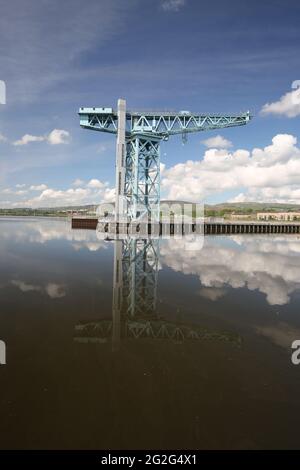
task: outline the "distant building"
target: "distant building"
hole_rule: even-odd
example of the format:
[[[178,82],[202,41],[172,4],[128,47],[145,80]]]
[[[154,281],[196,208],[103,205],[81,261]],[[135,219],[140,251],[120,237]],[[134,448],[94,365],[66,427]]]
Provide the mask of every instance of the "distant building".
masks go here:
[[[235,220],[248,220],[253,218],[253,215],[251,214],[237,214],[233,213],[230,215],[230,219]]]
[[[263,213],[257,213],[257,220],[261,220],[268,221],[266,220],[286,221],[300,221],[300,212],[265,212]]]

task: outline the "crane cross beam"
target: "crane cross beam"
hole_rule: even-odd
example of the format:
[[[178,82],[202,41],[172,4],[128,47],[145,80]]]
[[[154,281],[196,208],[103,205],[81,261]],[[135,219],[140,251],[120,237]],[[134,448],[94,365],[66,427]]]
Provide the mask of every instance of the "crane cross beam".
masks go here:
[[[251,119],[250,113],[248,112],[237,115],[199,114],[193,114],[187,111],[175,112],[134,112],[126,111],[126,137],[136,134],[152,135],[164,139],[172,135],[197,132],[201,131],[246,125]],[[118,126],[118,113],[111,108],[80,108],[79,113],[81,127],[92,130],[117,134]]]

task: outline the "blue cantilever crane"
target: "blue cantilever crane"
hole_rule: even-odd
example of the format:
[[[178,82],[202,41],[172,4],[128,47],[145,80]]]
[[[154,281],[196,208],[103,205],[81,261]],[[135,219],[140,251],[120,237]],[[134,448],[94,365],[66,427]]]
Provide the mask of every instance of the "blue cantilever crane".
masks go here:
[[[95,108],[79,108],[80,126],[87,129],[115,134],[117,138],[116,159],[116,220],[136,220],[151,216],[152,220],[159,220],[160,188],[160,140],[168,140],[171,135],[182,134],[184,142],[188,133],[245,125],[250,121],[251,117],[249,112],[239,115],[195,114],[188,111],[175,112],[171,111],[126,111],[126,100],[118,99],[118,109],[96,107]]]

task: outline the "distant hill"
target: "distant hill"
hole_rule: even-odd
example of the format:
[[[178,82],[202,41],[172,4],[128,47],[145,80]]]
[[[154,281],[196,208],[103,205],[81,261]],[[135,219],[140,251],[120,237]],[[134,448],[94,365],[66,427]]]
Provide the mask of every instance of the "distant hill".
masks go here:
[[[229,213],[233,212],[237,214],[241,214],[245,213],[247,214],[261,212],[296,212],[300,211],[300,204],[274,203],[245,202],[246,203],[230,203],[208,204],[205,205],[205,212],[225,213]]]
[[[205,204],[205,215],[210,216],[226,216],[232,213],[237,214],[241,214],[254,215],[258,212],[300,212],[300,204],[272,203],[244,202],[246,203],[231,203]],[[73,206],[49,207],[31,209],[33,208],[28,208],[0,209],[0,216],[10,215],[17,216],[65,216],[71,212],[79,212],[82,214],[96,214],[97,205],[75,205]],[[194,204],[188,201],[162,200],[160,204],[176,205],[183,206],[186,204],[193,204],[192,212],[194,213],[195,209]],[[114,202],[110,204],[114,206]]]
[[[246,202],[242,203],[238,202],[234,203],[228,202],[229,203],[208,204],[204,205],[207,207],[214,208],[243,208],[247,209],[250,208],[257,209],[261,210],[263,208],[268,209],[272,208],[279,209],[284,209],[289,208],[294,210],[295,209],[300,209],[300,204],[277,203],[272,203]]]

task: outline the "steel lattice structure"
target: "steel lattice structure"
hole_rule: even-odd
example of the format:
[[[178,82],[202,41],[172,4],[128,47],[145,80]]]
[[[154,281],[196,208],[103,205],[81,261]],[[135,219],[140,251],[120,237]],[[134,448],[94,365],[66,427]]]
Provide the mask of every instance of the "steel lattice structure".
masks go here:
[[[104,343],[112,339],[113,350],[119,350],[121,340],[127,339],[142,340],[142,339],[165,340],[181,343],[185,341],[200,341],[204,340],[223,341],[238,345],[240,344],[240,337],[233,332],[217,331],[191,323],[185,323],[177,319],[167,320],[159,316],[157,312],[157,294],[159,247],[159,239],[133,239],[129,237],[127,239],[115,241],[113,297],[112,320],[106,319],[91,321],[78,324],[75,328],[76,332],[75,340],[84,343]]]
[[[158,268],[159,239],[142,239],[129,237],[123,240],[119,240],[115,241],[114,276],[114,308],[126,315],[132,317],[149,315],[155,311]]]
[[[141,318],[151,318],[156,308],[158,265],[159,239],[137,239],[128,237],[124,240],[115,241],[114,264],[113,299],[113,333],[112,331],[113,344],[118,344],[121,334],[121,327],[122,319],[129,319],[137,321]]]
[[[81,127],[88,129],[117,135],[116,160],[116,203],[115,212],[117,221],[134,220],[140,219],[158,221],[160,214],[159,206],[160,200],[160,140],[168,140],[171,135],[182,134],[184,141],[189,133],[245,125],[250,121],[251,117],[249,112],[238,115],[196,114],[185,111],[126,111],[126,101],[121,99],[118,102],[118,109],[96,107],[79,109],[80,123]]]
[[[154,220],[159,220],[160,186],[160,156],[159,151],[160,143],[160,139],[151,139],[140,135],[129,139],[126,146],[126,164],[124,192],[125,202],[127,209],[127,215],[131,220],[135,220],[151,214]]]

